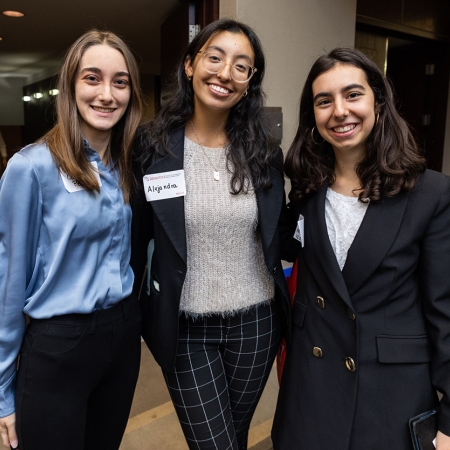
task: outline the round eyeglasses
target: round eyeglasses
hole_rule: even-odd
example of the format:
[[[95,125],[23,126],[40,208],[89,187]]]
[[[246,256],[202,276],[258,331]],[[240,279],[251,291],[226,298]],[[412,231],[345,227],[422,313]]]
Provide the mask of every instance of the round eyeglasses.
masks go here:
[[[222,71],[228,63],[231,67],[230,71],[231,77],[234,81],[243,83],[249,81],[257,70],[257,69],[240,60],[233,63],[226,62],[222,53],[211,51],[206,52],[204,51],[197,52],[202,55],[202,63],[205,70],[212,74],[216,74]]]

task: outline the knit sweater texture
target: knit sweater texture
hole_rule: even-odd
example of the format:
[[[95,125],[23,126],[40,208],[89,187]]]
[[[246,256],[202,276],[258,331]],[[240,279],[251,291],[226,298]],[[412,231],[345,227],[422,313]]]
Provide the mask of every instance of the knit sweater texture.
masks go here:
[[[184,167],[186,183],[185,212],[187,247],[187,272],[181,295],[180,310],[189,316],[195,317],[215,314],[232,315],[273,299],[275,290],[274,281],[265,263],[260,234],[258,228],[258,213],[255,193],[253,189],[249,189],[248,193],[235,195],[230,193],[231,173],[227,166],[224,148],[203,148],[185,137]],[[220,180],[215,182],[213,164],[220,174]],[[205,150],[211,161],[204,155]]]

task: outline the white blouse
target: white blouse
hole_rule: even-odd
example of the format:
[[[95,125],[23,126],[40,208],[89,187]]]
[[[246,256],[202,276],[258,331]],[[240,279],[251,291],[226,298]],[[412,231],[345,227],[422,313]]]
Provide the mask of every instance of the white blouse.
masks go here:
[[[351,245],[363,219],[369,203],[363,203],[358,200],[358,197],[352,197],[341,194],[334,191],[329,187],[326,194],[325,211],[325,217],[329,238],[341,271],[343,269],[347,256],[348,251]]]

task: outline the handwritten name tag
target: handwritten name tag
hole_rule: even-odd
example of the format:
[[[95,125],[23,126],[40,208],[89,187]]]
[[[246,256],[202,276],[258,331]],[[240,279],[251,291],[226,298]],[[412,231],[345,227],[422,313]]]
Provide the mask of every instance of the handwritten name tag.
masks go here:
[[[63,183],[66,189],[69,193],[73,193],[78,191],[85,190],[78,181],[73,179],[68,175],[61,171],[62,172],[60,172]],[[91,165],[94,167],[95,171],[95,175],[99,184],[99,186],[102,186],[102,184],[98,170],[98,166],[97,161],[90,161]]]
[[[145,175],[143,179],[146,198],[148,202],[153,201],[184,196],[186,195],[186,187],[185,183],[184,170],[178,170],[169,172],[159,173],[151,175]]]

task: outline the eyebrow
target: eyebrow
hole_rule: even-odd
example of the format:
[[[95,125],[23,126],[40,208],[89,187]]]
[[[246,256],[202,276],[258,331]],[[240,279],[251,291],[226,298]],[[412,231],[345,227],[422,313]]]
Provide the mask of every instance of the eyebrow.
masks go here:
[[[245,59],[252,65],[253,63],[250,57],[246,54],[238,54],[240,55],[236,55],[235,60],[241,58]],[[221,48],[217,46],[210,46],[206,48],[207,51],[211,49],[217,50],[219,52],[224,55],[226,55],[225,51]]]
[[[365,87],[359,84],[355,83],[354,83],[344,87],[340,90],[341,94],[349,91],[353,89],[360,89],[364,91],[366,91]],[[333,94],[330,92],[320,92],[314,96],[313,101],[316,101],[318,98],[331,96]]]
[[[99,68],[95,67],[88,67],[80,70],[80,74],[86,72],[91,72],[99,74],[103,73],[102,72]],[[124,71],[120,71],[115,73],[115,76],[123,76],[130,77],[129,73]]]

